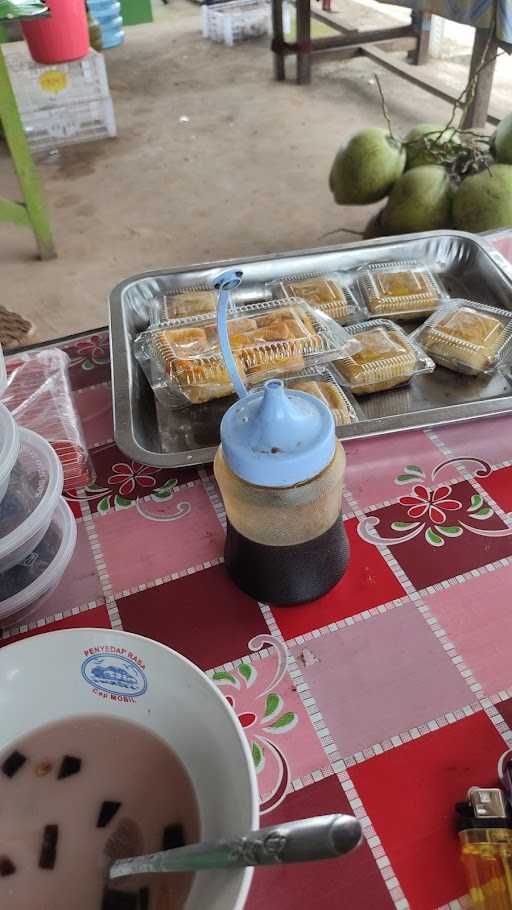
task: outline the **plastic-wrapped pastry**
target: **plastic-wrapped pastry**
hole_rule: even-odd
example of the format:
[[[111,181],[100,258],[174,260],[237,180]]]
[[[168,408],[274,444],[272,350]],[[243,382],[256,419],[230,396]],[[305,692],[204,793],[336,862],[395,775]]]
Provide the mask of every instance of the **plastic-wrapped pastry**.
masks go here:
[[[156,324],[176,319],[207,314],[215,314],[217,306],[217,294],[211,290],[198,290],[190,289],[167,295],[154,303],[155,309],[154,323]]]
[[[370,316],[385,317],[408,320],[424,317],[432,313],[437,307],[442,299],[448,296],[437,277],[430,269],[405,263],[395,263],[387,265],[375,265],[365,270],[359,280],[359,286]]]
[[[238,307],[236,316],[228,319],[228,332],[231,346],[240,374],[246,385],[250,386],[270,378],[302,371],[305,367],[331,361],[349,349],[357,349],[357,345],[342,327],[328,317],[311,309],[302,301],[287,301],[254,304]],[[231,394],[233,389],[220,347],[215,319],[206,316],[180,320],[152,328],[138,337],[135,342],[134,350],[154,390],[166,405],[179,406],[187,403],[198,404]]]
[[[314,277],[300,277],[277,281],[271,283],[276,296],[284,295],[290,298],[304,299],[310,306],[319,309],[332,318],[343,322],[359,310],[358,304],[349,287],[344,285],[339,276],[334,274]]]
[[[336,385],[333,381],[326,379],[303,378],[286,382],[288,388],[305,392],[310,394],[324,402],[333,414],[334,419],[336,426],[348,425],[358,419],[344,394]]]
[[[432,317],[416,331],[415,336],[422,346],[437,363],[457,372],[473,375],[490,372],[494,369],[501,358],[512,336],[512,313],[489,306],[462,300],[453,300],[440,307]]]
[[[414,374],[434,370],[434,364],[404,332],[390,321],[384,320],[373,320],[350,327],[348,331],[361,344],[361,350],[337,362],[336,366],[354,394],[361,395],[393,388],[409,381]]]

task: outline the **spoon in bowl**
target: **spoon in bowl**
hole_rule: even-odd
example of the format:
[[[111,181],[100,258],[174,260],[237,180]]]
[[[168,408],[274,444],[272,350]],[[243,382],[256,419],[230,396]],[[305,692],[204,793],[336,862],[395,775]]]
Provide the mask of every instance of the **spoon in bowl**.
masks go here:
[[[216,868],[229,868],[315,861],[336,858],[348,853],[361,844],[362,832],[360,823],[355,817],[339,814],[307,818],[268,827],[245,834],[210,842],[204,842],[146,855],[115,860],[110,866],[108,876],[111,880],[141,874],[208,870]]]

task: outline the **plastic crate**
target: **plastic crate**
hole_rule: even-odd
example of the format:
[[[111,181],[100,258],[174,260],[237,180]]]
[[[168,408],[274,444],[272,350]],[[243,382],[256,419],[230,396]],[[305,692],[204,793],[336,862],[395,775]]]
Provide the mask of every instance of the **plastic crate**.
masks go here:
[[[4,46],[4,52],[11,81],[20,114],[56,109],[64,105],[74,107],[86,102],[110,98],[107,74],[103,55],[91,49],[87,56],[80,60],[54,65],[41,65],[33,61],[24,42],[18,42]]]
[[[212,5],[203,5],[203,36],[215,42],[220,42],[232,47],[236,43],[253,38],[269,35],[271,31],[271,15],[269,3],[256,0],[235,0],[235,2],[216,3]]]
[[[36,152],[42,152],[77,143],[87,142],[116,136],[116,125],[113,105],[110,98],[87,101],[74,105],[68,105],[21,114],[21,119],[31,149]]]

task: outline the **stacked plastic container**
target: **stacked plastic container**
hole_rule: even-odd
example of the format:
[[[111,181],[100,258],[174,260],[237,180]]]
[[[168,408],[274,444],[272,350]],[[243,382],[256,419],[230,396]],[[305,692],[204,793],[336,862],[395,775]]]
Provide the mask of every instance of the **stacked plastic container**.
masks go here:
[[[113,105],[109,88],[104,56],[91,49],[85,57],[76,61],[51,65],[40,65],[33,61],[24,42],[13,42],[2,46],[23,126],[32,151],[41,152],[81,142],[93,141],[116,136],[116,125]]]
[[[58,457],[51,445],[40,435],[17,425],[9,411],[0,401],[0,628],[17,623],[38,606],[42,598],[50,594],[58,584],[72,556],[76,542],[76,523],[70,508],[62,497],[63,471]],[[0,347],[0,399],[6,383],[5,363]]]
[[[271,31],[271,15],[269,3],[264,0],[231,0],[231,2],[213,2],[207,0],[202,6],[203,28],[203,37],[215,42],[223,43],[228,46],[233,46],[241,41],[269,35]]]

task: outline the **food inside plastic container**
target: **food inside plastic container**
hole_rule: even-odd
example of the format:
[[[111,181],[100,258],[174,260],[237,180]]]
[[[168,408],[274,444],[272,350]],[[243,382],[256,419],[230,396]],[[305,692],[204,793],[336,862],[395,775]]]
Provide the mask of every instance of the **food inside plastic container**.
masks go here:
[[[155,324],[175,319],[208,314],[215,314],[217,307],[217,294],[211,290],[189,289],[166,295],[154,301]]]
[[[342,327],[324,314],[312,309],[302,301],[285,300],[241,306],[237,310],[237,316],[228,319],[228,333],[234,358],[241,377],[248,387],[273,377],[298,372],[311,365],[332,361],[349,349],[356,349],[357,345]],[[208,316],[176,321],[172,325],[156,327],[144,333],[135,341],[135,353],[146,371],[157,395],[165,389],[168,395],[167,402],[174,405],[197,404],[229,395],[234,391],[220,348],[216,320]]]
[[[352,326],[349,330],[361,345],[360,351],[336,362],[336,366],[354,394],[361,395],[393,388],[409,381],[415,374],[433,371],[435,364],[398,326],[387,320],[373,320]]]
[[[25,559],[36,548],[49,526],[62,490],[63,472],[59,459],[50,444],[33,432],[22,428],[20,433],[21,446],[18,458],[11,472],[8,487],[0,505],[0,574]]]
[[[304,300],[311,306],[319,309],[332,318],[340,321],[344,321],[357,312],[360,308],[349,287],[344,285],[339,276],[335,275],[323,275],[325,276],[294,278],[272,282],[272,288],[275,296],[284,295],[289,298],[299,298]]]
[[[76,543],[77,532],[75,519],[67,503],[61,498],[58,503],[49,527],[35,549],[20,563],[0,574],[0,622],[5,625],[5,618],[20,620],[20,613],[36,605],[39,600],[56,588],[71,559]]]
[[[415,332],[415,337],[436,362],[454,371],[474,375],[491,372],[495,369],[500,360],[504,358],[512,338],[512,313],[489,306],[462,300],[453,300],[441,306],[431,318]]]
[[[406,320],[420,318],[433,312],[443,298],[447,298],[448,294],[437,277],[430,268],[408,263],[389,263],[370,267],[363,271],[359,280],[359,287],[370,316],[387,317]]]
[[[331,376],[320,373],[316,376],[304,376],[286,380],[287,388],[305,392],[323,401],[332,412],[336,426],[347,425],[358,421],[358,417],[351,403],[344,392],[337,384]]]

